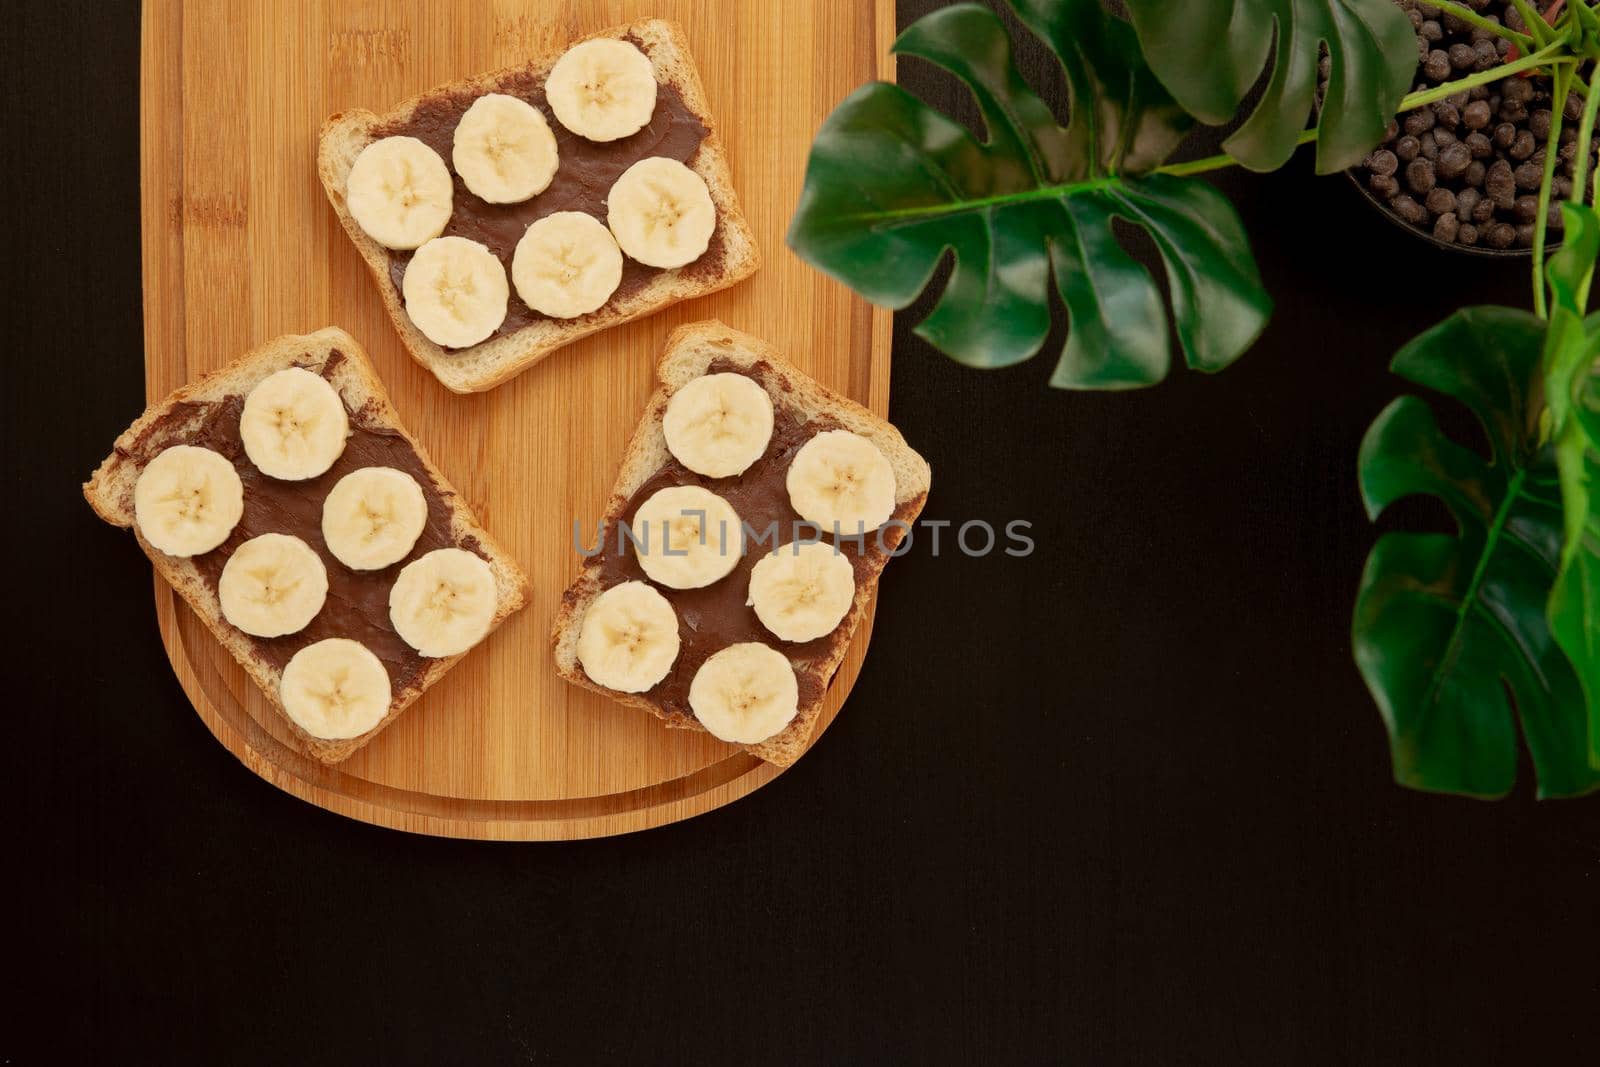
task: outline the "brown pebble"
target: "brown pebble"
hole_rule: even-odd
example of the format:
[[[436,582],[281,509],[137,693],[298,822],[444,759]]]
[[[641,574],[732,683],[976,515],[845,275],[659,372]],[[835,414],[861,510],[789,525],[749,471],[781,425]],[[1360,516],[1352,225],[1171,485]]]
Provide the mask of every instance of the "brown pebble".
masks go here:
[[[1552,230],[1564,230],[1564,219],[1560,202],[1551,202],[1547,209],[1547,227]]]
[[[1455,213],[1446,213],[1441,215],[1435,220],[1432,231],[1433,236],[1438,240],[1450,243],[1456,242],[1459,231],[1460,225]]]
[[[1368,188],[1381,199],[1387,200],[1399,193],[1399,183],[1393,176],[1377,173],[1371,173],[1368,179]]]
[[[1584,102],[1576,92],[1568,93],[1563,110],[1563,117],[1571,122],[1581,118]]]
[[[1458,216],[1463,219],[1468,219],[1481,199],[1481,195],[1478,190],[1471,188],[1466,188],[1455,194],[1456,200],[1455,210]]]
[[[1425,42],[1436,42],[1442,39],[1444,35],[1443,27],[1438,20],[1430,19],[1422,21],[1417,33]]]
[[[1480,160],[1475,160],[1470,163],[1464,176],[1464,181],[1470,186],[1481,188],[1484,184],[1486,172],[1486,164]]]
[[[1426,222],[1428,216],[1425,208],[1410,196],[1402,193],[1391,201],[1390,205],[1394,212],[1404,220],[1414,225],[1420,225]]]
[[[1529,247],[1532,243],[1535,228],[1532,223],[1523,223],[1515,226],[1515,244],[1519,247]]]
[[[1496,204],[1492,198],[1484,197],[1476,203],[1471,214],[1472,221],[1481,224],[1489,223],[1493,218],[1496,210]]]
[[[1463,123],[1470,129],[1479,130],[1487,126],[1491,118],[1491,109],[1485,100],[1475,100],[1467,105],[1461,114]]]
[[[1528,190],[1537,189],[1542,181],[1542,165],[1532,161],[1520,164],[1514,171],[1514,182],[1518,188]]]
[[[1452,213],[1456,210],[1457,202],[1456,195],[1447,188],[1437,185],[1428,191],[1423,204],[1429,212],[1436,216]]]
[[[1400,162],[1408,163],[1417,158],[1420,152],[1420,142],[1416,137],[1409,135],[1398,138],[1394,146],[1394,152]]]
[[[1457,43],[1449,46],[1447,53],[1450,64],[1455,70],[1462,71],[1469,69],[1476,62],[1477,56],[1472,46],[1464,43]]]
[[[1422,66],[1423,73],[1434,82],[1442,82],[1450,78],[1453,69],[1449,55],[1445,50],[1435,48],[1428,52]]]
[[[1431,110],[1425,108],[1410,112],[1402,122],[1403,127],[1408,134],[1419,136],[1425,132],[1432,129],[1436,123],[1436,117]]]
[[[1420,194],[1425,194],[1436,185],[1436,176],[1433,161],[1426,159],[1417,159],[1407,165],[1405,172],[1405,179],[1407,187],[1414,192]]]
[[[1453,129],[1460,124],[1461,118],[1459,110],[1447,101],[1442,101],[1434,105],[1434,111],[1438,125],[1449,129]]]
[[[1394,175],[1398,169],[1398,159],[1393,152],[1385,148],[1380,148],[1369,157],[1366,163],[1368,169],[1375,173],[1385,175]]]
[[[1531,113],[1529,121],[1529,129],[1533,136],[1542,139],[1548,137],[1553,117],[1550,109],[1537,109]]]
[[[1515,229],[1510,223],[1496,223],[1487,229],[1485,236],[1486,241],[1492,248],[1503,249],[1511,247],[1515,240]]]
[[[1469,223],[1462,223],[1459,228],[1457,236],[1457,240],[1459,244],[1470,246],[1476,245],[1479,237],[1479,232],[1477,227]]]
[[[1526,103],[1532,99],[1534,94],[1534,86],[1531,80],[1519,77],[1510,77],[1499,83],[1500,92],[1504,100],[1522,103]]]
[[[1501,53],[1498,51],[1495,43],[1487,40],[1481,40],[1472,45],[1474,60],[1470,68],[1476,72],[1490,69],[1499,62]]]
[[[1465,144],[1455,143],[1443,148],[1436,165],[1439,175],[1448,180],[1453,180],[1462,176],[1471,164],[1471,152]]]
[[[1510,147],[1514,141],[1518,131],[1514,125],[1508,122],[1503,122],[1496,126],[1493,132],[1492,139],[1494,145],[1499,148],[1506,149]]]
[[[1531,222],[1537,217],[1538,209],[1538,200],[1536,196],[1529,194],[1517,197],[1512,210],[1517,221],[1522,222]]]
[[[1463,141],[1473,159],[1482,159],[1490,157],[1493,153],[1493,145],[1489,138],[1480,131],[1473,131]]]
[[[1536,141],[1534,135],[1528,130],[1519,130],[1512,144],[1507,150],[1507,154],[1513,159],[1520,161],[1528,159],[1533,153],[1536,147]]]
[[[1514,201],[1516,193],[1516,184],[1510,164],[1504,160],[1497,160],[1488,169],[1485,180],[1485,189],[1495,206],[1504,209],[1510,209]]]

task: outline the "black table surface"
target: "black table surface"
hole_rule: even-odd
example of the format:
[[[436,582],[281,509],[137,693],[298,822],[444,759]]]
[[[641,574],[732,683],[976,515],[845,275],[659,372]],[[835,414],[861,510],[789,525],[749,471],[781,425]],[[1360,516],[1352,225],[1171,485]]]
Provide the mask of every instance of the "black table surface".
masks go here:
[[[1278,310],[1255,349],[1219,377],[1180,372],[1159,388],[1117,396],[1050,391],[1051,356],[988,374],[955,366],[912,336],[915,310],[896,319],[891,415],[936,471],[928,517],[1032,522],[1032,557],[933,555],[924,542],[886,571],[872,651],[846,709],[812,753],[773,784],[730,806],[674,826],[614,839],[551,845],[499,845],[429,839],[363,825],[300,803],[247,771],[206,732],[172,676],[153,621],[150,569],[127,535],[95,521],[77,487],[142,403],[136,10],[86,2],[30,5],[11,18],[5,45],[8,255],[6,460],[13,661],[6,764],[13,906],[4,1060],[61,1063],[90,1053],[128,1060],[673,1062],[866,1060],[1115,1063],[1593,1063],[1600,1029],[1600,801],[1535,802],[1526,766],[1516,795],[1498,804],[1422,795],[1392,785],[1383,726],[1350,659],[1349,608],[1373,531],[1360,508],[1352,470],[1363,428],[1401,386],[1385,367],[1396,346],[1464,302],[1528,304],[1528,267],[1445,256],[1402,238],[1339,178],[1315,179],[1304,155],[1279,176],[1217,175],[1244,218]],[[970,117],[965,96],[944,76],[906,61],[903,83],[940,106]],[[1028,76],[1060,103],[1059,73],[1029,45]],[[934,4],[903,0],[902,23]]]

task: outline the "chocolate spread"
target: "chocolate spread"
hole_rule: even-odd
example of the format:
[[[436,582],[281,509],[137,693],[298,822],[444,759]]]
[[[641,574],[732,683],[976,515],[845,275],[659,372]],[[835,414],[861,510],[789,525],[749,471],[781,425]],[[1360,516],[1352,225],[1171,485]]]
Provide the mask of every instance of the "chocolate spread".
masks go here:
[[[474,195],[454,172],[453,212],[442,235],[463,237],[484,244],[503,262],[509,280],[515,248],[531,222],[558,211],[579,211],[606,222],[608,190],[626,169],[643,158],[662,156],[690,163],[708,131],[698,116],[688,108],[676,86],[658,84],[655,110],[649,123],[636,134],[611,142],[593,142],[569,132],[556,120],[546,101],[542,76],[523,69],[509,74],[484,92],[496,92],[521,98],[540,110],[557,140],[559,163],[550,187],[526,201],[512,204],[491,204]],[[407,120],[392,122],[374,131],[374,137],[412,136],[431,146],[449,166],[452,157],[454,131],[462,115],[483,92],[455,92],[422,101]],[[621,282],[607,305],[636,292],[661,271],[625,257]],[[691,277],[719,271],[725,254],[720,219],[706,252],[679,272]],[[494,336],[507,334],[547,317],[529,308],[512,289],[506,317]],[[399,294],[411,251],[389,250],[390,279]]]
[[[696,474],[673,458],[638,489],[619,511],[607,516],[603,531],[602,553],[587,560],[586,567],[597,567],[601,589],[632,580],[647,580],[628,538],[618,536],[617,522],[628,522],[647,498],[662,488],[685,485],[701,486],[727,500],[747,528],[762,537],[775,522],[779,546],[799,538],[816,538],[816,527],[806,524],[791,506],[786,485],[787,471],[797,451],[818,432],[839,428],[830,420],[818,417],[806,421],[783,397],[765,362],[747,369],[719,360],[709,365],[707,373],[733,372],[747,375],[765,388],[774,401],[774,429],[765,453],[741,475],[714,479]],[[679,620],[680,652],[667,676],[643,696],[670,714],[693,719],[687,692],[696,672],[709,656],[735,643],[762,642],[785,652],[797,672],[801,708],[820,698],[830,679],[820,668],[835,649],[840,629],[808,642],[784,642],[765,628],[747,602],[750,570],[775,544],[747,539],[739,564],[726,576],[703,588],[682,590],[655,586],[673,606]],[[902,538],[905,530],[891,525],[882,531],[882,547],[875,532],[837,539],[837,549],[851,561],[858,587],[875,579]],[[915,501],[898,505],[892,518],[908,522],[915,510]]]
[[[220,547],[191,559],[214,594],[224,565],[241,543],[265,533],[288,533],[305,541],[322,559],[329,579],[326,603],[304,630],[278,638],[248,638],[261,658],[280,670],[299,649],[326,638],[348,638],[362,643],[386,665],[395,698],[417,683],[428,661],[400,638],[390,623],[388,597],[402,566],[430,550],[454,546],[477,552],[476,539],[452,537],[450,504],[407,439],[392,429],[369,421],[365,409],[350,412],[350,434],[343,452],[328,471],[314,479],[287,482],[263,475],[244,452],[239,427],[245,397],[234,395],[215,401],[181,403],[144,432],[130,452],[145,461],[174,444],[190,444],[214,450],[232,461],[244,487],[243,516]],[[355,571],[338,561],[327,548],[320,531],[323,500],[344,475],[369,465],[392,467],[413,475],[423,491],[429,513],[426,524],[412,551],[400,562],[378,571]],[[326,359],[319,371],[328,380],[345,356],[335,349]]]

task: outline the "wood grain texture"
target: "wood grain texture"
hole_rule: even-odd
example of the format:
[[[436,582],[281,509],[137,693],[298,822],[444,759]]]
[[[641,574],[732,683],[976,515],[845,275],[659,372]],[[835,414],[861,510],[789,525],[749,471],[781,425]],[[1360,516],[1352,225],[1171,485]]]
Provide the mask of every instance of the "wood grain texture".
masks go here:
[[[703,734],[666,730],[650,717],[567,685],[553,671],[547,634],[562,591],[577,571],[573,522],[591,539],[623,449],[649,393],[662,340],[675,325],[712,316],[769,339],[812,375],[881,413],[887,412],[890,318],[803,265],[782,244],[814,131],[833,106],[864,79],[892,76],[893,0],[808,0],[800,5],[751,0],[656,1],[396,0],[177,0],[145,4],[142,29],[141,179],[147,397],[155,399],[270,336],[340,324],[365,344],[404,421],[533,580],[532,603],[365,749],[339,767],[316,766],[285,745],[285,729],[242,670],[163,583],[156,581],[157,620],[176,673],[207,727],[255,773],[297,796],[348,816],[415,832],[492,839],[562,839],[619,833],[685,818],[736,799],[777,776],[776,770]],[[453,396],[405,355],[362,263],[323,196],[314,167],[316,133],[324,116],[347,107],[383,108],[429,87],[560,47],[572,37],[652,14],[678,21],[689,39],[730,156],[734,181],[765,258],[761,272],[738,287],[578,342],[489,394]],[[818,734],[830,722],[857,676],[870,632],[870,614],[833,684]]]

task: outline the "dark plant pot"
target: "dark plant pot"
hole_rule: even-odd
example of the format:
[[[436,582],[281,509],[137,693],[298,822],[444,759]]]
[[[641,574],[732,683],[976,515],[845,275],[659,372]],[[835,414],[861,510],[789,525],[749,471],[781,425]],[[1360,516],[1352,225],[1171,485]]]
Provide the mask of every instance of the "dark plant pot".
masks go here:
[[[1472,246],[1438,240],[1426,231],[1413,226],[1392,213],[1384,202],[1371,192],[1356,174],[1355,167],[1343,172],[1351,184],[1369,205],[1388,222],[1415,238],[1435,247],[1450,252],[1467,255],[1492,258],[1530,258],[1533,248],[1517,248],[1497,249],[1484,246]],[[1546,251],[1554,250],[1562,245],[1560,238],[1547,234]]]

